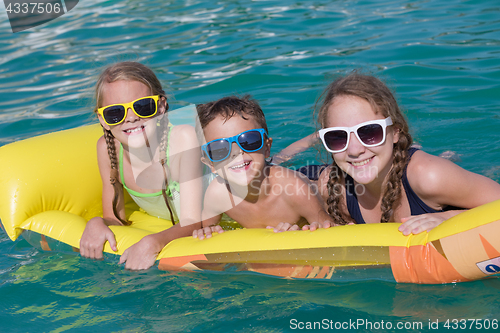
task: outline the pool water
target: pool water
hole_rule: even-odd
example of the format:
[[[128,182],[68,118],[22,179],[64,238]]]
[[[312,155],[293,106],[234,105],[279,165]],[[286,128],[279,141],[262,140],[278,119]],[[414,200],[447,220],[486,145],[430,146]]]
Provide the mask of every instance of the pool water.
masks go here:
[[[500,180],[500,151],[497,134],[500,123],[500,8],[497,1],[249,1],[150,0],[146,2],[82,0],[68,13],[46,24],[15,34],[11,32],[4,7],[0,7],[0,97],[0,145],[46,133],[94,123],[92,93],[96,78],[103,66],[117,61],[136,60],[151,66],[167,89],[172,107],[205,102],[233,94],[250,94],[259,101],[267,117],[274,153],[315,130],[313,115],[314,103],[333,76],[356,69],[379,76],[396,92],[399,102],[406,112],[415,141],[431,154],[446,154],[466,169]],[[448,285],[411,285],[382,280],[329,282],[286,280],[247,273],[184,273],[159,271],[156,267],[144,272],[130,272],[117,264],[118,258],[110,255],[101,261],[83,259],[78,254],[45,252],[34,249],[24,240],[12,241],[0,230],[0,331],[5,332],[275,332],[318,331],[337,328],[354,332],[412,332],[467,331],[479,322],[490,325],[484,331],[497,331],[492,324],[500,319],[500,279],[495,279]],[[312,148],[286,164],[295,167],[327,159]],[[465,325],[453,319],[481,319]]]

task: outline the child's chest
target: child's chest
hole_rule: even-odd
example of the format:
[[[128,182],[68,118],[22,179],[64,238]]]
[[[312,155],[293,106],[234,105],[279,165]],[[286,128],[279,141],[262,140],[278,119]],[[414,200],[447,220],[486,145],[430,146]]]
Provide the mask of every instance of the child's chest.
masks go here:
[[[381,200],[376,202],[367,197],[359,196],[358,199],[358,203],[361,214],[363,218],[366,223],[378,223],[381,221],[382,211],[382,207]],[[401,198],[399,204],[395,209],[391,218],[390,222],[401,222],[401,218],[411,216],[411,211],[410,206],[404,189],[401,194]]]
[[[277,226],[280,222],[284,222],[292,224],[296,224],[302,217],[294,210],[289,207],[286,203],[281,200],[265,200],[265,201],[254,203],[243,201],[225,213],[229,216],[237,221],[245,228],[264,228],[268,226]]]
[[[123,173],[122,178],[124,181],[126,187],[134,191],[142,193],[155,193],[161,190],[165,182],[165,178],[162,165],[158,162],[154,162],[142,165],[131,165],[130,162],[123,160]],[[169,179],[169,170],[166,168],[167,179]]]

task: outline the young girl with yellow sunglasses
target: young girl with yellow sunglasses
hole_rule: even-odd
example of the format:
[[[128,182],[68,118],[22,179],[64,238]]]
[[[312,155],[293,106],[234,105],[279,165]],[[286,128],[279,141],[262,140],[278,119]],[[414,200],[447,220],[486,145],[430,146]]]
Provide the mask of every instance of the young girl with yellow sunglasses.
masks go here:
[[[117,250],[115,237],[108,225],[126,225],[131,224],[126,220],[124,204],[124,188],[138,205],[150,215],[171,220],[174,226],[156,234],[145,236],[142,240],[125,250],[119,261],[125,263],[125,268],[136,270],[149,268],[155,263],[157,255],[166,244],[176,238],[189,235],[200,226],[201,206],[201,172],[200,151],[194,128],[188,125],[172,126],[168,123],[167,111],[168,107],[167,98],[156,75],[147,67],[137,62],[122,62],[113,65],[104,70],[97,82],[95,92],[97,104],[95,111],[103,128],[104,134],[97,142],[98,163],[103,185],[103,217],[95,217],[88,221],[80,242],[80,252],[82,256],[97,259],[102,258],[103,245],[107,240],[113,250]]]

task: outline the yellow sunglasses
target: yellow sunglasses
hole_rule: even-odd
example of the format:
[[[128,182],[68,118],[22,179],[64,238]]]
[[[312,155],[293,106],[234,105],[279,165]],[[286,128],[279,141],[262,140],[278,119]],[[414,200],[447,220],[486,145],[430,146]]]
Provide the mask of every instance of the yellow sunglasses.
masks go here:
[[[141,118],[147,118],[152,117],[157,114],[158,106],[158,101],[161,95],[156,95],[154,96],[149,96],[140,98],[128,103],[118,104],[114,104],[99,108],[98,108],[97,112],[103,119],[107,125],[115,125],[119,124],[124,121],[127,115],[128,108],[131,108],[136,115]]]

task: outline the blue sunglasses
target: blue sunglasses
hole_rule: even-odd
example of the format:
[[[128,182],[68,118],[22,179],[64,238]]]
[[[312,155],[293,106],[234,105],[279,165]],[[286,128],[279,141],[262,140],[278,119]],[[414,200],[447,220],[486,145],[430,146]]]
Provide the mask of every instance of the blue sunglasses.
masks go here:
[[[267,135],[267,132],[261,128],[259,129],[254,129],[246,131],[232,137],[226,138],[222,138],[214,140],[202,145],[202,150],[212,162],[219,162],[228,158],[230,154],[232,143],[236,142],[239,147],[244,151],[250,153],[260,150],[264,144],[264,134]]]

